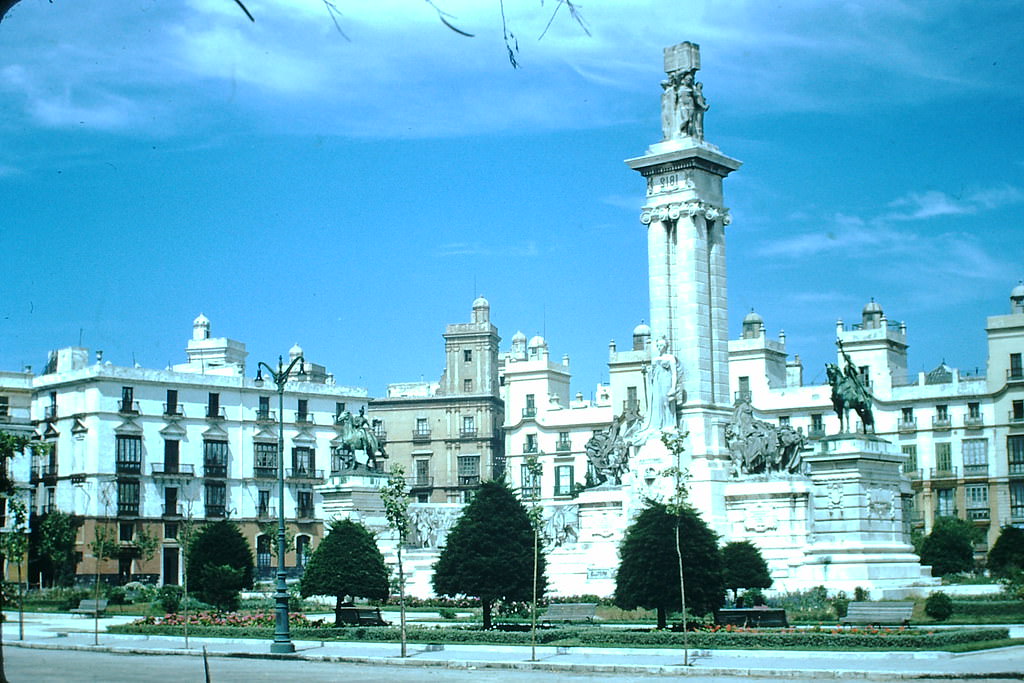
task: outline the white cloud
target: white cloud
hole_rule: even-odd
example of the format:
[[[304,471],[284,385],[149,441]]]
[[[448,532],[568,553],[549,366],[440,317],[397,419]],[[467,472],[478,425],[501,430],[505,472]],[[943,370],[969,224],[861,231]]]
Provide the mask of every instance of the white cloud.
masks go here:
[[[883,218],[891,220],[918,220],[951,215],[974,213],[976,208],[960,200],[955,199],[944,193],[937,191],[929,191],[921,193],[912,193],[888,203],[888,207],[900,210],[887,214]]]

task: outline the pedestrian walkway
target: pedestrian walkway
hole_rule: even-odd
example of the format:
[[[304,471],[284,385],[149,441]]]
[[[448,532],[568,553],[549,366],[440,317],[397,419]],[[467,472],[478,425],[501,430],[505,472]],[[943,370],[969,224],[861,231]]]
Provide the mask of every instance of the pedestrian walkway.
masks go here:
[[[818,678],[823,679],[852,678],[882,681],[928,678],[1004,680],[1024,680],[1024,646],[964,654],[940,652],[829,652],[806,651],[724,650],[691,652],[692,665],[684,668],[682,652],[677,649],[602,648],[588,647],[537,647],[537,661],[530,661],[529,646],[409,645],[408,658],[401,659],[399,643],[295,641],[296,651],[293,655],[271,655],[269,640],[191,638],[187,649],[183,637],[123,635],[104,633],[106,625],[131,621],[134,617],[111,616],[99,620],[98,646],[93,619],[60,614],[25,614],[25,640],[18,641],[18,613],[8,613],[3,635],[5,645],[40,649],[102,651],[134,655],[171,654],[198,656],[205,650],[211,656],[283,658],[375,664],[487,669],[529,669],[558,672],[657,674],[739,677]]]

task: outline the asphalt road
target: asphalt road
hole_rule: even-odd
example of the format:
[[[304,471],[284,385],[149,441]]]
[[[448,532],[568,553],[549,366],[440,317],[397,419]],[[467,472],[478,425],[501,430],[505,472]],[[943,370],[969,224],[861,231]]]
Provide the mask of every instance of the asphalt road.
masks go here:
[[[362,683],[418,683],[486,681],[499,681],[513,683],[533,683],[567,680],[573,683],[650,683],[664,677],[655,675],[589,674],[478,669],[458,670],[425,667],[366,665],[338,663],[209,657],[211,683],[248,683],[259,681],[301,680],[305,683],[327,682]],[[163,680],[185,683],[205,680],[202,657],[151,655],[124,655],[96,652],[42,650],[5,647],[7,678],[12,683],[112,683]],[[781,680],[820,683],[819,678],[744,678],[745,683],[777,683]],[[695,669],[684,678],[691,683],[709,683],[723,679],[703,676]],[[986,683],[1001,683],[1010,679],[986,679]],[[955,683],[956,678],[943,678],[943,683]]]

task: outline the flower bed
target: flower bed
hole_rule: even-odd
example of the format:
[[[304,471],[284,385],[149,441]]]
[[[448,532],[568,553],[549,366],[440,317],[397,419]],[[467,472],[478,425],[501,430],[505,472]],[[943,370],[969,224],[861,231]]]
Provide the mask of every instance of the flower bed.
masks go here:
[[[690,632],[688,641],[691,648],[708,649],[844,649],[937,650],[965,644],[1004,640],[1008,638],[1007,628],[984,628],[931,630],[923,628],[872,628],[754,629],[731,627],[711,627],[705,630]],[[619,647],[682,647],[683,633],[670,631],[607,629],[592,627],[560,627],[536,631],[537,643],[551,645]],[[275,617],[272,612],[248,614],[221,614],[205,612],[189,616],[189,633],[194,636],[271,638]],[[484,631],[477,628],[412,626],[407,629],[408,641],[416,643],[482,643],[516,645],[530,645],[530,632]],[[291,614],[291,636],[297,640],[324,640],[396,642],[401,638],[397,627],[357,627],[335,628],[320,620],[312,621],[301,615]],[[128,624],[108,627],[110,632],[157,635],[182,635],[183,618],[177,614],[161,618],[148,617]]]

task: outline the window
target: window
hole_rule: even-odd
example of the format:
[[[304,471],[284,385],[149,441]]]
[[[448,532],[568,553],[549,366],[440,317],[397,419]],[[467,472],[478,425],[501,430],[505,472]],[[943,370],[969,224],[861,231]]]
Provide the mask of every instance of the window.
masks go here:
[[[636,386],[627,386],[627,396],[625,404],[623,407],[624,411],[638,411],[639,409],[638,395]]]
[[[967,404],[968,410],[968,417],[972,419],[977,419],[981,417],[980,412],[980,403],[976,402],[970,402]]]
[[[219,393],[214,393],[212,392],[208,394],[207,417],[210,418],[217,418],[221,417],[221,411],[219,399]]]
[[[254,443],[255,451],[255,476],[272,478],[277,476],[278,463],[277,462],[277,445],[272,443],[260,442]]]
[[[987,439],[965,439],[962,443],[962,448],[964,471],[964,476],[986,476],[988,471],[987,452]]]
[[[480,455],[467,455],[465,456],[458,456],[458,482],[460,486],[474,486],[480,483]]]
[[[965,497],[968,519],[975,520],[987,520],[989,516],[988,484],[980,484],[978,485],[969,485],[965,487]]]
[[[901,422],[906,423],[912,423],[914,419],[912,407],[903,407],[901,410]]]
[[[130,543],[134,537],[134,523],[130,522],[123,522],[119,524],[119,541],[121,542]]]
[[[163,526],[165,539],[177,539],[178,533],[178,522],[165,522]]]
[[[271,491],[262,489],[258,490],[257,509],[257,514],[259,518],[267,518],[271,516],[270,505],[269,506]]]
[[[270,410],[270,396],[259,396],[258,401],[257,420],[267,420],[271,419]]]
[[[138,480],[118,480],[117,485],[117,495],[118,515],[130,515],[134,516],[139,514],[140,496],[140,485]]]
[[[137,409],[135,408],[134,393],[133,387],[125,386],[122,389],[122,397],[119,406],[119,411],[123,413],[138,413]]]
[[[533,453],[537,453],[538,449],[537,442],[537,434],[527,434],[525,440],[524,448],[523,452],[529,454]]]
[[[822,414],[815,413],[811,415],[811,431],[815,433],[823,433],[824,429],[823,424],[823,418]]]
[[[297,399],[296,422],[309,422],[308,399]]]
[[[177,502],[178,498],[178,489],[175,487],[166,487],[164,490],[164,516],[180,515]]]
[[[209,440],[204,442],[204,475],[207,477],[227,477],[228,453],[228,443],[225,441],[215,441]]]
[[[945,443],[935,443],[935,467],[936,475],[944,475],[953,473],[951,457],[951,444],[947,442]]]
[[[1009,474],[1024,474],[1024,435],[1007,436],[1007,447]]]
[[[906,462],[904,466],[904,472],[909,474],[918,471],[917,456],[917,449],[916,445],[906,445],[902,447],[902,453],[906,458]]]
[[[954,489],[950,488],[936,490],[936,517],[951,516],[956,516],[954,501]]]
[[[421,458],[414,461],[414,485],[420,487],[431,486],[430,469],[430,463],[429,459]]]
[[[570,432],[566,431],[560,431],[558,435],[558,439],[556,443],[556,450],[561,451],[571,451],[571,445]]]
[[[346,402],[336,402],[335,411],[335,415],[336,421],[346,410]]]
[[[523,417],[533,417],[536,415],[535,394],[526,394],[525,399],[525,407],[523,410]]]
[[[750,400],[750,380],[749,376],[742,376],[738,378],[738,391],[735,400]]]
[[[256,550],[256,561],[258,569],[267,570],[272,566],[272,553],[271,551],[272,537],[266,534],[262,534],[257,537]]]
[[[179,472],[180,456],[180,441],[172,439],[168,439],[164,441],[164,459],[163,468],[165,473],[173,474]]]
[[[129,474],[141,474],[142,450],[142,437],[131,435],[118,435],[115,442],[116,470],[118,473]]]
[[[463,351],[463,361],[467,363],[472,362],[472,350],[467,349]]]
[[[1011,520],[1015,522],[1024,522],[1024,481],[1011,481],[1009,486],[1010,492],[1010,510]]]
[[[870,366],[864,365],[866,366],[858,366],[858,373],[862,381],[865,386],[869,386],[870,382],[869,376],[870,372]]]
[[[790,416],[780,416],[779,419],[779,425],[782,426],[789,426],[790,424]]]
[[[465,436],[475,436],[476,433],[475,420],[474,416],[463,416],[462,421],[462,434]]]
[[[172,416],[177,415],[181,415],[180,409],[178,403],[178,391],[173,389],[168,389],[166,392],[166,399],[164,409],[164,414]]]
[[[309,558],[310,550],[310,537],[306,535],[300,535],[295,538],[296,554],[296,566],[300,567],[304,567]]]
[[[541,496],[541,476],[540,472],[532,475],[529,464],[521,464],[521,495],[524,500],[532,500]]]
[[[0,396],[0,417],[8,417],[10,414],[10,405],[8,396]]]
[[[425,436],[430,437],[430,430],[429,423],[427,418],[417,418],[415,428],[414,435]]]
[[[571,495],[574,483],[573,478],[573,465],[560,465],[555,467],[555,487],[554,496],[564,496]]]
[[[221,518],[226,516],[226,495],[227,491],[224,482],[218,481],[207,481],[205,484],[205,499],[206,517],[215,518]]]
[[[1019,379],[1024,378],[1024,360],[1021,353],[1010,353],[1010,359],[1009,378],[1014,379]]]
[[[463,388],[464,392],[471,393],[473,390],[473,379],[464,379],[463,384]]]
[[[301,490],[297,492],[297,517],[304,519],[312,518],[314,516],[313,501],[313,492],[308,490]]]
[[[949,418],[948,413],[948,405],[936,405],[936,419],[942,421],[948,421]]]
[[[1015,422],[1024,421],[1024,400],[1014,400],[1012,403],[1011,416],[1010,414],[1011,421]]]
[[[45,417],[48,419],[55,419],[57,416],[57,392],[52,390],[49,394],[50,402],[50,406],[46,409],[46,413]]]
[[[313,448],[305,446],[302,446],[293,448],[292,468],[295,474],[311,475],[315,469],[315,453]]]

